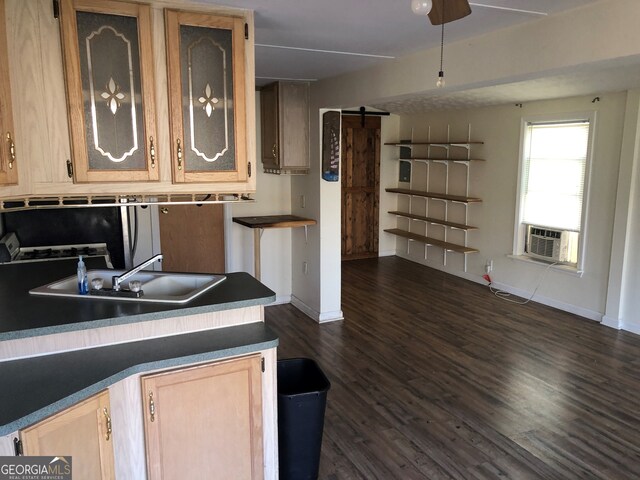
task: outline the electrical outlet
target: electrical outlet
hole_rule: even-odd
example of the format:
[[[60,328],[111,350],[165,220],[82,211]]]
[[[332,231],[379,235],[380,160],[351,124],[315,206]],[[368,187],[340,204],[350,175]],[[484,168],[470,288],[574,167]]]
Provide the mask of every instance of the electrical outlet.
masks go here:
[[[307,275],[308,273],[308,264],[307,262],[303,262],[303,264],[302,271],[304,275]]]
[[[300,207],[302,208],[306,208],[306,199],[305,195],[300,195]]]
[[[492,259],[488,259],[485,265],[485,273],[488,274],[492,272],[493,270],[493,261]]]

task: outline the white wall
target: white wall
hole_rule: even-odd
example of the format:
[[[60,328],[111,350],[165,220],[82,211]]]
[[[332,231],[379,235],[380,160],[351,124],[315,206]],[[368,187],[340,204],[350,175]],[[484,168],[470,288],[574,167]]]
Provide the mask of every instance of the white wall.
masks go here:
[[[473,157],[485,158],[487,162],[471,162],[470,195],[483,199],[482,204],[469,205],[469,224],[478,226],[479,230],[469,232],[469,245],[479,249],[481,253],[468,255],[468,274],[464,273],[463,254],[448,254],[446,267],[442,261],[442,249],[429,246],[428,260],[424,260],[424,247],[414,242],[407,255],[407,241],[399,238],[397,242],[399,255],[430,266],[480,282],[486,260],[492,259],[494,263],[493,280],[502,287],[529,297],[547,267],[508,258],[512,254],[516,210],[521,118],[535,115],[571,113],[589,111],[596,111],[594,147],[591,170],[591,186],[588,201],[588,217],[584,232],[586,239],[584,273],[581,277],[552,269],[548,271],[534,299],[599,321],[605,311],[622,135],[624,123],[626,96],[625,92],[600,95],[600,102],[592,103],[593,96],[529,103],[520,108],[512,105],[435,113],[427,115],[407,116],[401,119],[401,138],[410,138],[413,128],[415,141],[426,140],[430,125],[432,141],[446,138],[447,125],[451,126],[451,138],[466,138],[468,125],[471,124],[471,139],[485,141],[484,145],[473,147]],[[457,180],[452,174],[453,194],[464,194],[461,175]],[[434,180],[437,166],[433,166],[431,190],[443,192]],[[407,197],[399,196],[398,201],[401,210],[407,208]],[[425,185],[414,179],[414,188],[425,189]],[[406,220],[399,220],[399,225],[406,226]],[[395,185],[392,179],[387,184]],[[454,218],[455,222],[465,218]],[[412,230],[420,233],[417,227]]]
[[[292,273],[293,277],[293,293],[292,304],[320,323],[342,319],[341,299],[341,182],[328,182],[321,179],[322,114],[329,110],[319,107],[329,102],[327,98],[317,96],[316,91],[312,86],[311,105],[311,130],[310,135],[311,171],[308,176],[292,178],[292,210],[294,214],[311,217],[318,220],[318,226],[309,228],[309,236],[307,242],[300,233],[293,237]],[[385,192],[381,182],[380,204],[379,241],[379,255],[395,255],[395,240],[382,233],[383,229],[394,227],[396,218],[386,214],[387,211],[395,208],[395,197]],[[381,132],[381,142],[395,141],[400,123],[398,116],[382,117]],[[397,178],[397,162],[390,161],[390,151],[381,148],[381,178],[391,176]],[[309,267],[306,275],[302,273],[302,263],[306,261]],[[300,198],[303,194],[306,199],[306,207],[302,208]]]
[[[309,316],[319,322],[338,320],[342,318],[341,303],[341,285],[340,256],[341,242],[340,217],[341,213],[340,182],[328,182],[321,179],[321,163],[322,115],[325,111],[318,106],[324,101],[317,97],[312,84],[310,100],[310,171],[308,175],[292,178],[292,214],[317,219],[318,225],[309,228],[309,234],[306,240],[302,231],[294,232],[292,258],[292,303]],[[306,275],[302,271],[302,263],[307,261],[308,269]],[[303,209],[299,198],[304,195],[307,203]]]
[[[291,214],[291,175],[263,174],[262,163],[259,159],[254,170],[257,175],[257,191],[255,195],[255,203],[241,204],[230,204],[225,211],[227,233],[226,234],[227,268],[228,272],[241,271],[254,273],[253,243],[254,239],[253,230],[230,221],[232,217],[287,214]],[[261,241],[261,282],[276,292],[278,303],[290,302],[292,289],[291,267],[292,235],[301,233],[290,229],[265,229]],[[256,91],[256,124],[260,126],[260,94]],[[261,135],[258,127],[256,137],[257,153],[256,158],[261,159]]]
[[[602,323],[615,328],[620,328],[640,334],[640,298],[637,294],[640,283],[640,257],[637,246],[640,241],[640,220],[638,216],[640,209],[640,179],[638,174],[640,169],[640,89],[628,92],[622,143],[622,148],[618,178],[618,187],[612,244],[612,249],[607,296],[607,307]]]
[[[395,228],[396,224],[396,217],[386,212],[397,209],[397,199],[395,194],[385,192],[385,187],[392,185],[397,181],[399,173],[399,164],[397,160],[398,154],[397,148],[384,146],[384,143],[395,142],[399,139],[400,117],[396,115],[392,115],[388,117],[382,117],[381,128],[380,176],[379,208],[380,212],[379,229],[379,256],[384,256],[395,255],[396,251],[396,240],[394,236],[384,233],[384,229]]]

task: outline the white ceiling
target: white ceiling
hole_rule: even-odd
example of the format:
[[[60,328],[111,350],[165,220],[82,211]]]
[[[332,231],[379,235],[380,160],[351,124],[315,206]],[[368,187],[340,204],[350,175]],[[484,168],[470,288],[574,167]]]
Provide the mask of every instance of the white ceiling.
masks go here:
[[[399,57],[416,51],[438,46],[440,42],[440,27],[431,25],[427,18],[413,14],[408,0],[204,0],[210,3],[254,10],[255,14],[256,72],[256,85],[260,86],[277,79],[318,80],[365,68],[389,60],[383,57]],[[472,14],[445,26],[445,42],[451,42],[479,35],[585,5],[598,0],[471,0]],[[541,94],[553,90],[560,90],[575,83],[568,76],[496,87],[490,87],[463,92],[448,92],[445,97],[432,94],[398,100],[375,106],[395,112],[414,112],[440,108],[450,108],[550,98]],[[636,67],[616,65],[638,79],[640,73]],[[588,88],[592,82],[581,83],[583,93],[590,93],[595,90]]]

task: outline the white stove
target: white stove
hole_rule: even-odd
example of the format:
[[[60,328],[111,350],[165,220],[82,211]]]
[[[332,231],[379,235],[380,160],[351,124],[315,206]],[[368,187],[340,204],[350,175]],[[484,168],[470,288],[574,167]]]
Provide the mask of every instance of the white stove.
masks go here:
[[[9,233],[0,240],[0,263],[18,263],[59,260],[66,259],[76,259],[81,255],[85,258],[100,257],[104,258],[109,268],[113,268],[110,258],[106,243],[93,243],[45,246],[25,247],[20,247],[19,241],[14,233]]]

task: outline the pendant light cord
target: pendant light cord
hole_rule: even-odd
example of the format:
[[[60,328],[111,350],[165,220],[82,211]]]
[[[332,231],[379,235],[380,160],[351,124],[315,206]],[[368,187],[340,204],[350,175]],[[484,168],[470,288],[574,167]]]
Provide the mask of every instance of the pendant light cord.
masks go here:
[[[445,24],[444,19],[445,21],[444,12],[444,0],[442,0],[442,15],[441,36],[441,49],[440,68],[440,72],[444,71],[443,70],[443,57],[444,37],[444,28]]]
[[[442,24],[441,35],[441,46],[440,71],[443,71],[443,56],[444,36],[444,23]]]

